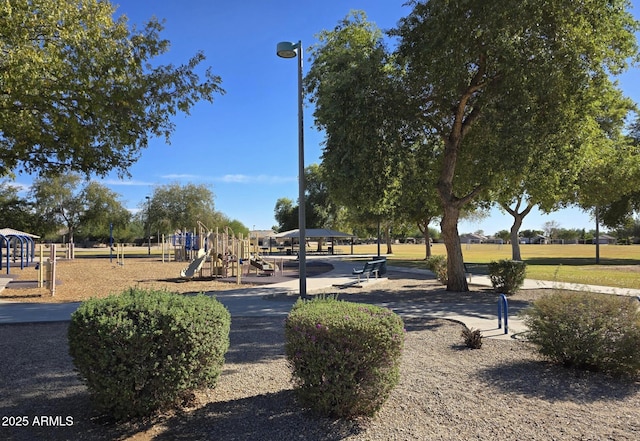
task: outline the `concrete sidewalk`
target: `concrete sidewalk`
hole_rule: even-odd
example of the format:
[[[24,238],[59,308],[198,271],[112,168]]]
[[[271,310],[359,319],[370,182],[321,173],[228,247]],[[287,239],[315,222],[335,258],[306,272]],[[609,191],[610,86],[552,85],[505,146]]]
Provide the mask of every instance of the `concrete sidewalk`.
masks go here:
[[[389,306],[396,312],[407,317],[436,317],[459,321],[468,327],[481,330],[484,337],[503,339],[515,338],[527,329],[517,315],[518,305],[510,306],[508,321],[508,334],[504,334],[504,327],[498,328],[498,295],[494,303],[444,304],[409,304],[395,303]],[[299,279],[293,279],[284,282],[254,287],[215,292],[215,297],[228,308],[232,316],[286,316],[296,299],[295,295],[299,290]],[[0,324],[34,322],[67,321],[80,303],[55,304],[51,303],[12,303],[0,301]],[[315,277],[307,277],[307,292],[311,294],[338,285],[352,283],[355,277],[351,273],[357,263],[325,258],[334,266],[332,270]],[[640,290],[558,283],[527,280],[524,289],[555,288],[579,290],[636,296],[640,294]],[[390,277],[413,274],[422,278],[434,278],[433,274],[427,270],[414,269],[389,266]],[[473,275],[470,284],[486,287],[492,286],[489,277]],[[373,284],[386,279],[372,279],[362,284]]]

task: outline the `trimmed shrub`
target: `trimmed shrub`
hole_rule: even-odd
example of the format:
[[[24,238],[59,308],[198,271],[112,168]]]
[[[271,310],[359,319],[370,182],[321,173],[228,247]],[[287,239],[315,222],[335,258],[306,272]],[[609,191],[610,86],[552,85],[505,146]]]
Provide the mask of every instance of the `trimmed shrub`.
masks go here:
[[[372,416],[380,409],[399,380],[399,367],[401,354],[404,344],[404,326],[401,318],[390,310],[376,306],[339,301],[333,298],[323,298],[310,301],[299,301],[295,304],[286,321],[285,328],[286,355],[291,369],[297,397],[302,404],[323,415],[344,418],[353,418],[359,416]]]
[[[480,330],[471,328],[471,329],[465,327],[461,333],[461,335],[464,340],[467,347],[473,349],[480,349],[482,346],[482,335]]]
[[[529,329],[527,338],[536,345],[541,354],[554,362],[581,369],[604,372],[616,375],[634,375],[640,373],[640,312],[637,299],[603,294],[577,292],[566,294],[555,293],[539,299],[524,311],[524,321]]]
[[[504,259],[502,260],[490,262],[488,266],[490,279],[495,291],[508,295],[513,294],[523,285],[526,274],[526,262]]]
[[[426,264],[428,269],[434,273],[438,281],[446,285],[448,282],[447,259],[446,255],[432,255],[427,259]]]
[[[215,299],[201,295],[192,297],[174,294],[164,291],[130,289],[122,294],[86,301],[72,315],[68,333],[70,354],[79,373],[88,388],[93,402],[97,409],[119,420],[149,415],[156,411],[177,405],[189,398],[194,390],[215,386],[222,369],[225,354],[229,346],[230,314],[222,304]]]

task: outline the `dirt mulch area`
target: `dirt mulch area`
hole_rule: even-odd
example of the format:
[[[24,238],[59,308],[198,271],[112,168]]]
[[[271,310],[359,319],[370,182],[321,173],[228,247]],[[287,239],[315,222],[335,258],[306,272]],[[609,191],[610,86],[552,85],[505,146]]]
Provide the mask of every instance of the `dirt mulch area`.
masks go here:
[[[0,427],[0,440],[128,440],[132,441],[217,439],[224,440],[350,440],[354,441],[499,439],[506,440],[637,440],[640,433],[640,381],[614,379],[602,374],[574,371],[544,362],[526,342],[487,339],[479,351],[464,348],[460,335],[462,325],[441,319],[405,318],[406,341],[401,363],[401,381],[375,418],[347,421],[318,417],[296,403],[284,350],[282,317],[233,317],[230,337],[231,343],[221,378],[216,389],[199,391],[190,406],[146,418],[116,424],[93,410],[87,390],[78,378],[68,353],[67,334],[68,323],[0,325],[0,351],[3,355],[0,372],[0,416],[6,417],[6,425]],[[408,281],[391,281],[386,288],[389,296],[400,294]],[[439,287],[426,283],[421,287],[429,297],[438,297]],[[12,417],[20,417],[22,426],[17,427]],[[374,293],[382,301],[382,294]]]
[[[468,350],[462,345],[461,324],[435,318],[405,318],[406,344],[401,361],[401,381],[375,418],[350,421],[321,418],[300,407],[295,398],[285,355],[282,317],[233,317],[230,339],[231,343],[220,382],[215,389],[198,391],[191,406],[161,413],[150,418],[116,424],[93,410],[87,388],[78,378],[68,351],[67,335],[68,323],[51,323],[0,325],[0,392],[0,440],[128,440],[132,441],[221,439],[226,440],[349,440],[353,441],[502,439],[507,440],[637,440],[640,436],[640,380],[619,380],[602,374],[570,370],[546,363],[527,342],[486,339],[481,350]],[[175,279],[185,264],[127,260],[124,268],[111,265],[103,259],[79,259],[59,265],[56,301],[82,300],[86,296],[102,296],[134,286],[162,288],[180,292],[211,291],[218,287],[237,288],[235,284],[215,280],[179,282]],[[482,303],[496,295],[482,289],[466,293],[448,293],[433,279],[391,275],[389,280],[339,292],[344,299],[392,306],[396,303],[430,306],[450,302],[461,304]],[[549,290],[527,290],[510,297],[510,304],[526,304]],[[8,289],[0,293],[15,295],[29,290]]]
[[[163,262],[159,259],[153,258],[126,258],[123,265],[119,265],[106,258],[77,258],[73,260],[61,260],[57,262],[55,295],[51,296],[48,288],[37,288],[38,272],[32,267],[22,269],[12,269],[11,281],[5,289],[0,292],[0,300],[15,302],[37,302],[58,303],[82,301],[93,297],[102,298],[110,294],[122,292],[132,287],[144,289],[159,289],[179,293],[195,293],[227,290],[248,287],[268,283],[274,283],[298,278],[297,262],[286,262],[282,271],[278,271],[275,276],[256,274],[255,269],[243,266],[241,276],[241,284],[238,285],[236,277],[219,278],[206,277],[187,280],[180,278],[180,272],[188,266],[188,262]],[[328,271],[332,268],[330,264],[319,262],[310,262],[307,269],[308,275],[313,276]]]

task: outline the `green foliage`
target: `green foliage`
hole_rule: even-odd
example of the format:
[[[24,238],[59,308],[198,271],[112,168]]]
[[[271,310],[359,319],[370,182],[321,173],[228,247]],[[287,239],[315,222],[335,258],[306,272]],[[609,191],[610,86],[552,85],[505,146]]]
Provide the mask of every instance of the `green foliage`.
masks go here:
[[[325,415],[348,418],[373,415],[379,410],[399,380],[399,366],[401,353],[404,345],[404,330],[401,318],[389,310],[371,305],[344,302],[329,298],[301,301],[295,304],[285,323],[286,355],[291,367],[297,395],[301,403]]]
[[[117,420],[149,415],[155,411],[173,406],[186,399],[196,389],[215,386],[222,369],[225,354],[229,345],[230,315],[223,305],[216,300],[205,296],[186,297],[162,291],[150,291],[131,289],[120,294],[84,302],[72,316],[68,333],[70,354],[79,373],[89,390],[93,402],[98,410],[108,413]]]
[[[480,349],[482,346],[482,335],[480,330],[471,328],[471,329],[465,327],[461,333],[462,338],[463,338],[467,347],[473,349]]]
[[[438,144],[423,143],[423,154],[437,161],[437,186],[443,210],[442,230],[452,264],[448,290],[467,290],[461,266],[456,264],[462,257],[457,226],[460,210],[471,202],[495,202],[495,193],[506,187],[508,200],[524,191],[546,208],[575,194],[570,185],[586,162],[584,150],[596,146],[606,128],[600,125],[603,115],[614,117],[603,110],[612,103],[618,108],[622,101],[616,98],[615,84],[608,78],[623,71],[629,59],[637,58],[636,32],[638,24],[628,10],[629,4],[627,0],[614,0],[610,2],[577,2],[570,0],[547,2],[508,0],[492,3],[491,8],[482,0],[463,1],[432,0],[410,2],[411,11],[390,34],[399,38],[395,57],[406,73],[400,78],[409,96],[404,102],[414,110],[397,115],[413,115],[415,119],[406,121],[406,126],[426,135],[437,134],[442,141],[441,149],[433,149]]]
[[[314,118],[316,127],[325,133],[322,165],[325,170],[326,185],[333,201],[343,205],[357,214],[371,218],[389,214],[393,200],[392,186],[397,184],[399,154],[405,154],[407,149],[400,149],[402,130],[396,115],[403,111],[398,105],[403,99],[395,79],[399,72],[385,47],[382,32],[372,23],[367,21],[366,14],[361,11],[353,11],[332,30],[323,30],[315,37],[319,41],[309,52],[312,64],[304,82],[305,90],[314,106]]]
[[[330,196],[327,186],[326,169],[316,164],[312,164],[305,168],[305,192],[306,190],[305,207],[306,225],[311,228],[334,228],[337,218],[339,209]]]
[[[22,231],[36,233],[41,233],[42,219],[34,208],[31,202],[19,196],[19,187],[11,184],[9,181],[4,181],[0,180],[0,225]]]
[[[291,230],[297,228],[298,224],[298,205],[294,206],[293,200],[286,198],[279,198],[276,202],[274,210],[274,217],[278,223],[277,231],[281,232]]]
[[[214,94],[223,92],[219,85],[222,81],[208,69],[201,75],[196,73],[205,55],[198,53],[180,65],[162,65],[156,60],[169,50],[170,42],[159,37],[164,27],[154,18],[141,28],[129,27],[126,16],[116,17],[114,6],[108,1],[94,0],[30,0],[0,2],[0,51],[1,57],[0,81],[0,176],[8,175],[17,169],[36,174],[57,174],[69,171],[103,175],[115,170],[124,175],[153,137],[164,137],[167,142],[174,129],[172,118],[178,112],[188,113],[199,100],[212,101]]]
[[[504,243],[507,243],[510,239],[510,231],[506,230],[500,230],[494,234],[494,238],[495,237],[499,239],[502,239]]]
[[[205,184],[190,184],[182,185],[177,182],[156,187],[149,201],[140,203],[142,219],[145,224],[150,220],[152,233],[158,231],[171,234],[178,229],[193,228],[200,222],[210,228],[226,226],[227,219],[214,210],[214,192]]]
[[[130,214],[119,200],[119,195],[97,182],[85,182],[84,186],[80,187],[82,180],[80,175],[71,173],[51,177],[40,177],[35,180],[30,194],[34,201],[35,208],[49,224],[49,231],[42,232],[58,231],[62,227],[66,228],[71,242],[75,241],[76,236],[83,238],[100,239],[104,240],[109,237],[109,224],[113,224],[114,228],[122,230],[128,225]]]
[[[523,285],[526,274],[526,262],[504,259],[502,260],[490,262],[488,266],[490,279],[495,291],[508,295],[513,294]]]
[[[446,285],[448,280],[447,263],[447,257],[444,255],[433,255],[428,258],[426,262],[427,268],[435,274],[438,281],[445,285]]]
[[[633,298],[591,293],[576,293],[564,294],[554,293],[535,301],[531,307],[524,311],[524,321],[529,329],[527,338],[538,347],[538,351],[553,362],[580,369],[599,371],[619,375],[635,375],[640,373],[640,313],[637,300]]]

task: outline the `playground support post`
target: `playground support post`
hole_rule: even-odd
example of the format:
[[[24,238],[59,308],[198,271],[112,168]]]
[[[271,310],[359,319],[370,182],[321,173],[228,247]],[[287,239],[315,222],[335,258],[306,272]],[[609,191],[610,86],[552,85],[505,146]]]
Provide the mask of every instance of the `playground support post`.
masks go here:
[[[111,222],[109,227],[110,231],[110,239],[109,243],[110,251],[110,263],[112,263],[113,257],[113,247],[114,243],[113,234],[113,225]]]
[[[44,253],[44,245],[41,244],[39,248],[39,261],[37,269],[38,271],[38,288],[40,288],[44,287],[45,270]]]
[[[123,267],[124,265],[125,251],[125,247],[123,243],[118,243],[116,246],[116,264]]]
[[[56,244],[50,244],[50,255],[49,259],[47,263],[47,272],[46,279],[47,287],[52,297],[55,296],[56,278],[56,255],[57,251],[56,248]]]

